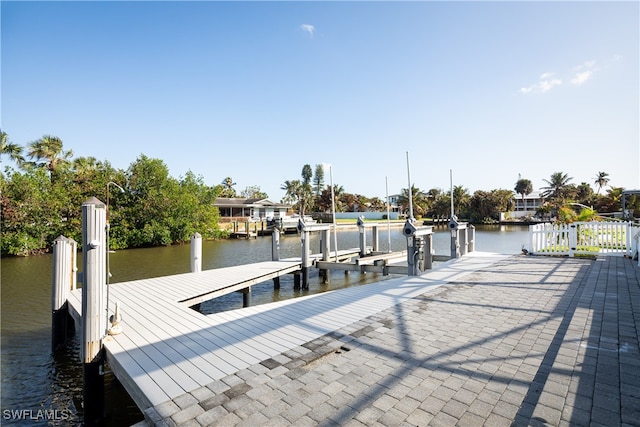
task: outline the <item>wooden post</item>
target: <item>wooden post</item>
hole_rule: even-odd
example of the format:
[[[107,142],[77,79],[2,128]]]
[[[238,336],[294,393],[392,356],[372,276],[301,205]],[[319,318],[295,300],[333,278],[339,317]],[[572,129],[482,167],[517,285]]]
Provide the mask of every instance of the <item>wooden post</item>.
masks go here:
[[[202,268],[202,239],[200,234],[196,232],[191,238],[191,246],[190,250],[191,260],[190,264],[191,272],[201,272]]]
[[[70,291],[76,289],[76,273],[77,269],[76,262],[76,253],[77,245],[75,241],[61,235],[54,241],[53,250],[53,259],[54,263],[53,270],[52,303],[52,351],[54,352],[61,346],[65,344],[67,338],[68,316],[68,295]]]
[[[83,265],[82,313],[83,329],[82,333],[83,343],[82,351],[84,386],[84,419],[85,425],[99,424],[104,419],[105,409],[104,384],[104,361],[102,345],[102,340],[106,333],[105,303],[106,283],[106,208],[104,203],[94,197],[83,203],[82,208],[82,243]]]

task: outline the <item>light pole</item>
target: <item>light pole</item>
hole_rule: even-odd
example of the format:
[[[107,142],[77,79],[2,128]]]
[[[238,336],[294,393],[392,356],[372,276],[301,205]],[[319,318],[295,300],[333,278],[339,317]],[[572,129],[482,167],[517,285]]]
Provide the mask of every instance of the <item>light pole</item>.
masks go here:
[[[110,258],[109,235],[110,230],[109,215],[109,186],[112,185],[118,188],[122,192],[126,191],[122,187],[113,181],[109,181],[106,186],[106,265],[107,269],[106,278],[106,284],[107,288],[106,293],[106,328],[105,335],[107,335],[109,330],[109,287],[111,274],[110,271]]]

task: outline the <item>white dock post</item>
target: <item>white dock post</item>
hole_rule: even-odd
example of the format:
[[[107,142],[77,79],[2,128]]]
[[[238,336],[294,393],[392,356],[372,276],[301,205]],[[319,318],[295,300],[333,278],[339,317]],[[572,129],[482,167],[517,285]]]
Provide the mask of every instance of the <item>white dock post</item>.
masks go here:
[[[332,229],[328,228],[324,230],[323,229],[322,234],[321,245],[322,261],[329,261],[330,257],[330,250],[331,230]],[[319,274],[323,279],[323,283],[329,283],[330,277],[330,271],[326,269],[321,269],[323,270],[319,270]]]
[[[379,250],[379,233],[378,226],[379,225],[376,224],[372,225],[372,251],[374,252],[378,252]]]
[[[459,234],[461,242],[460,243],[460,252],[461,256],[463,256],[467,254],[468,246],[468,230],[466,226],[466,225],[460,227],[460,234]]]
[[[280,259],[280,229],[276,226],[275,225],[272,231],[272,261],[279,261]]]
[[[425,270],[433,268],[433,234],[429,234],[425,236],[424,249],[424,268]]]
[[[106,208],[104,203],[94,197],[83,203],[82,208],[82,243],[83,265],[82,313],[83,329],[82,334],[83,344],[82,349],[84,388],[83,392],[84,400],[84,419],[85,425],[99,424],[104,418],[105,410],[104,385],[104,362],[102,340],[106,333],[105,303],[106,283]]]
[[[468,251],[470,252],[474,252],[475,250],[475,228],[472,224],[468,225],[469,230],[468,245]]]
[[[200,234],[196,232],[192,235],[191,240],[191,246],[190,250],[191,260],[190,264],[191,272],[201,272],[202,268],[202,238]]]
[[[52,303],[52,351],[54,352],[61,346],[65,344],[67,338],[68,316],[68,304],[67,300],[69,292],[76,288],[76,251],[77,245],[74,240],[61,235],[54,241],[53,248],[53,259],[54,263],[53,270]]]
[[[357,220],[357,224],[359,231],[359,240],[360,252],[359,257],[363,257],[367,255],[366,250],[366,235],[364,221],[364,216],[359,216]]]
[[[302,278],[302,289],[308,289],[309,283],[309,268],[311,263],[310,256],[310,249],[309,245],[310,235],[309,231],[304,230],[301,232],[302,246],[302,264],[301,268]]]
[[[459,234],[459,230],[457,228],[451,230],[451,257],[452,259],[456,258],[460,258]]]
[[[272,230],[272,261],[280,261],[280,229],[276,224]],[[273,280],[274,286],[274,290],[280,289],[280,277],[274,277]]]

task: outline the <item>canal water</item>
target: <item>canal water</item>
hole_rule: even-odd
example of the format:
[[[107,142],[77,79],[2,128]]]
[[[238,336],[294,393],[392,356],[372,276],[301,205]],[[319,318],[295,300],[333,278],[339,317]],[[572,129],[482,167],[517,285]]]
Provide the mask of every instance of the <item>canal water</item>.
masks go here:
[[[79,355],[79,333],[54,357],[51,352],[51,307],[52,255],[44,255],[22,258],[1,258],[1,329],[0,368],[1,382],[0,425],[80,425],[82,421],[82,365]],[[111,254],[111,283],[189,272],[191,246],[187,244],[167,247],[125,250]],[[224,240],[203,242],[202,269],[208,269],[271,260],[271,240],[268,236],[251,240]],[[308,294],[364,284],[385,279],[382,275],[334,272],[328,285],[321,284],[317,274],[311,273],[309,290],[294,292],[292,276],[282,278],[279,292],[274,292],[272,281],[252,287],[252,304],[260,304]],[[481,226],[476,228],[476,250],[517,255],[528,240],[528,228],[519,226]],[[107,426],[128,426],[144,418],[124,389],[108,371],[105,376],[106,390]],[[200,309],[204,314],[242,307],[242,296],[238,292],[213,301],[202,303]],[[300,256],[300,237],[288,234],[280,239],[280,253],[282,258]],[[337,233],[339,249],[359,247],[358,230],[344,230]],[[434,247],[437,254],[448,255],[450,251],[450,233],[445,229],[439,231],[435,230]],[[393,228],[390,234],[391,249],[406,250],[406,241],[399,228]],[[379,238],[380,250],[387,250],[389,239],[386,227],[382,227]],[[320,248],[319,237],[312,237],[311,248]]]

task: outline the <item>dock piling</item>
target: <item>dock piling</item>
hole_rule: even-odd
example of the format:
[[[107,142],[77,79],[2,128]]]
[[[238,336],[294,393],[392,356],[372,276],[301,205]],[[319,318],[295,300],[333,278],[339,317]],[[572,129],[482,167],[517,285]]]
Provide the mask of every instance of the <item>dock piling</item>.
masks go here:
[[[200,234],[196,232],[192,235],[191,240],[191,246],[190,250],[191,260],[190,264],[191,272],[200,272],[202,269],[202,238]]]
[[[83,328],[82,333],[83,344],[82,350],[84,388],[83,392],[84,402],[84,425],[94,425],[102,423],[105,414],[103,338],[106,333],[105,303],[106,283],[106,207],[104,203],[94,197],[83,203],[82,208],[82,242],[83,264],[82,315]]]
[[[65,344],[67,337],[68,317],[69,317],[67,300],[69,292],[76,289],[76,255],[77,243],[73,240],[61,235],[54,241],[53,248],[53,259],[54,263],[53,270],[52,303],[52,351],[54,352],[61,346]]]

